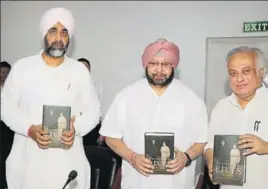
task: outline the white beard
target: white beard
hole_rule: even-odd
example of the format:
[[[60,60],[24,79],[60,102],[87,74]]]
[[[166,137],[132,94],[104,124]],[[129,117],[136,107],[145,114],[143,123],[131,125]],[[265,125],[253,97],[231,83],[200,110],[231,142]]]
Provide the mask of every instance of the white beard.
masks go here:
[[[56,49],[57,50],[50,50],[49,52],[50,56],[55,57],[55,58],[62,57],[64,54],[64,50],[60,50]]]

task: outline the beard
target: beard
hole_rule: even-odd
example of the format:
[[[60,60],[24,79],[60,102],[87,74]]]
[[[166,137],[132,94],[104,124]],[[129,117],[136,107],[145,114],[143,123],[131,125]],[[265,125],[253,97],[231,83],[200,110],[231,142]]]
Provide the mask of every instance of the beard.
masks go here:
[[[172,67],[172,71],[169,77],[168,77],[164,74],[160,74],[158,73],[154,74],[153,73],[151,77],[148,73],[147,67],[145,73],[147,79],[149,83],[150,84],[156,86],[164,87],[170,84],[172,81],[174,77],[174,70]],[[161,77],[164,79],[157,79],[157,77]]]
[[[46,38],[45,39],[45,53],[49,56],[54,58],[58,58],[63,57],[66,53],[68,48],[69,42],[69,40],[66,45],[61,41],[55,41],[51,43],[51,44],[50,46]]]

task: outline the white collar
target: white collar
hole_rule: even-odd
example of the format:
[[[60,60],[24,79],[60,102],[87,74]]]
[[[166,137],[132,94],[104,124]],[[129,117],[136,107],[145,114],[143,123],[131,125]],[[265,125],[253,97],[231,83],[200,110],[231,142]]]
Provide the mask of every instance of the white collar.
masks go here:
[[[260,99],[262,99],[262,97],[264,93],[264,91],[266,91],[267,90],[265,86],[261,85],[261,87],[259,87],[256,91],[254,96],[250,101],[250,102],[254,100],[254,101]],[[240,108],[241,108],[241,107],[237,100],[237,95],[236,97],[235,93],[232,93],[230,96],[229,101],[231,104]]]

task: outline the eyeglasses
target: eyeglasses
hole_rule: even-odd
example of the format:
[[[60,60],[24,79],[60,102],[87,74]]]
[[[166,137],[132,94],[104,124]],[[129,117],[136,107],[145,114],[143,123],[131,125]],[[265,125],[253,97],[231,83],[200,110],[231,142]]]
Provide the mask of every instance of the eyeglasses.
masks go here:
[[[228,73],[231,78],[235,78],[241,74],[244,76],[250,75],[253,71],[255,69],[249,68],[244,68],[239,74],[239,72],[234,70],[230,70],[229,73]]]
[[[149,62],[148,65],[148,67],[153,68],[157,68],[161,65],[162,68],[166,69],[171,67],[172,63],[168,62],[161,62],[163,63],[157,62]]]

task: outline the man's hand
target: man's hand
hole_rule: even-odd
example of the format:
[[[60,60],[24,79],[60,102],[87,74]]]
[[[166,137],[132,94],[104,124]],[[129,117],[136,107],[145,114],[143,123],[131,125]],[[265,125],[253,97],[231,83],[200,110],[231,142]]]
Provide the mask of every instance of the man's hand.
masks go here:
[[[74,126],[75,116],[72,116],[70,122],[70,131],[64,131],[63,134],[61,138],[62,142],[65,146],[65,149],[69,149],[73,144],[74,140],[75,132]]]
[[[32,125],[29,130],[29,136],[36,142],[39,147],[39,148],[43,149],[47,149],[49,144],[50,144],[50,139],[51,141],[50,137],[46,136],[47,135],[47,131],[46,131],[42,129],[42,125]]]
[[[212,181],[213,167],[213,162],[214,161],[210,162],[207,164],[209,176],[211,181]],[[212,182],[213,185],[217,185],[220,183],[214,182]]]
[[[154,166],[153,166],[151,161],[148,159],[144,157],[144,155],[139,154],[136,154],[132,155],[132,156],[130,161],[133,167],[139,172],[143,175],[145,176],[149,176],[150,173],[153,173]]]
[[[240,136],[238,144],[240,149],[247,149],[247,151],[242,154],[245,155],[250,155],[255,153],[259,155],[262,155],[267,153],[267,142],[266,142],[260,138],[254,135],[249,134],[245,134]]]
[[[208,171],[209,176],[211,181],[212,181],[213,167],[213,153],[212,149],[207,149],[205,153],[205,157],[207,165]],[[217,185],[220,183],[212,182],[213,185]]]
[[[182,152],[175,148],[175,159],[170,161],[168,161],[167,166],[168,169],[166,170],[169,172],[171,172],[175,174],[179,173],[185,166],[187,161],[187,159],[186,155]]]

